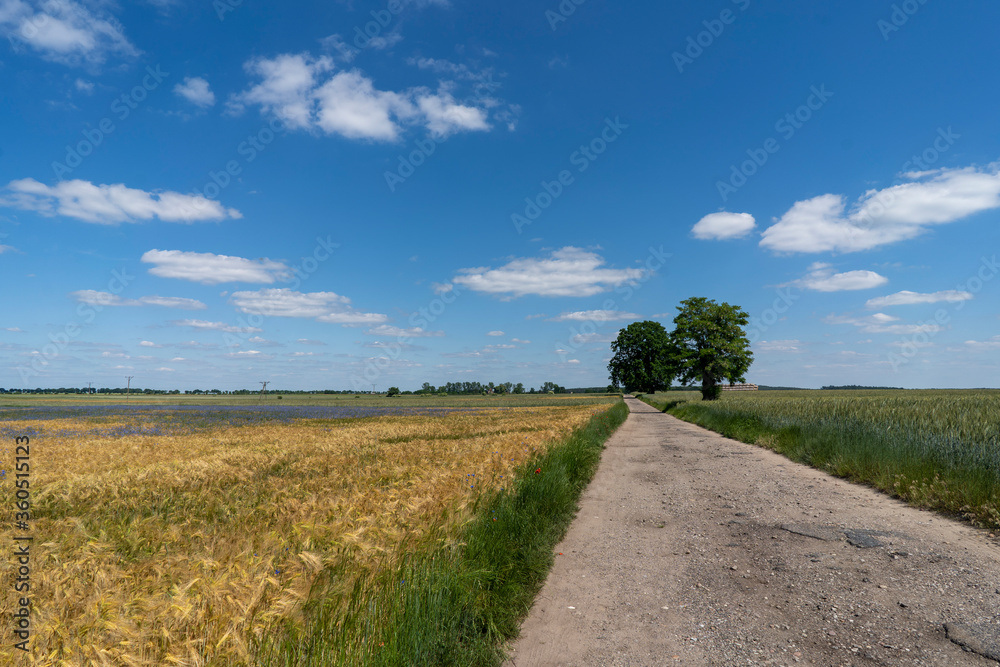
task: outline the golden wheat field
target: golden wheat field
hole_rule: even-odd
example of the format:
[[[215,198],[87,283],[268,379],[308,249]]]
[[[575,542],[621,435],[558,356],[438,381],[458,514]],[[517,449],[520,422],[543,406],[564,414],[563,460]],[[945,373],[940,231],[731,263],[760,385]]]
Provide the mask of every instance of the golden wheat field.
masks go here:
[[[580,426],[607,405],[555,405],[534,407],[470,409],[343,419],[303,418],[232,420],[153,413],[24,416],[4,427],[5,447],[13,448],[13,434],[31,434],[32,627],[30,665],[166,665],[238,664],[248,659],[254,640],[283,619],[295,619],[320,571],[348,558],[360,572],[432,534],[439,539],[461,523],[471,502],[484,489],[504,487],[523,459]],[[0,568],[6,588],[0,613],[9,620],[14,610],[14,559],[2,558]],[[25,658],[6,641],[0,648],[1,664],[16,664]],[[13,544],[14,525],[8,520],[0,531],[3,544]]]

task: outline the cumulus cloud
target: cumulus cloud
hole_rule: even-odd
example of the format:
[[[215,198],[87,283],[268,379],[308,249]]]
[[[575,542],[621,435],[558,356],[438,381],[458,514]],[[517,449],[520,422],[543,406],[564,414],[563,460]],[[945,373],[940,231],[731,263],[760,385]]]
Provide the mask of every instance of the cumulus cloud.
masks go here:
[[[440,337],[445,336],[445,331],[429,331],[419,327],[407,328],[401,328],[389,325],[381,325],[372,328],[365,332],[366,335],[370,335],[386,337],[408,338],[431,337]]]
[[[888,279],[875,272],[864,270],[857,270],[840,273],[835,273],[831,265],[824,263],[814,263],[809,268],[809,273],[800,280],[795,281],[790,284],[814,291],[827,292],[847,291],[867,289],[881,286],[888,283]]]
[[[964,343],[966,347],[976,351],[987,351],[1000,350],[1000,336],[995,336],[987,341],[981,341],[969,340]]]
[[[746,237],[756,226],[755,218],[747,213],[720,212],[707,215],[694,225],[692,232],[695,238],[706,240],[722,240]]]
[[[500,337],[504,336],[506,332],[500,331],[491,331],[487,333],[487,336]]]
[[[47,60],[71,66],[95,66],[105,62],[110,53],[131,58],[140,54],[125,36],[122,26],[113,17],[98,14],[93,2],[87,6],[71,0],[0,0],[0,36],[5,37],[16,50],[25,44]]]
[[[451,281],[475,291],[514,298],[528,295],[585,297],[601,293],[620,285],[633,284],[647,275],[645,269],[616,269],[602,268],[606,261],[595,253],[569,246],[552,252],[548,258],[532,258],[514,259],[499,268],[474,268],[464,269]]]
[[[237,333],[241,334],[248,333],[259,333],[263,330],[255,327],[241,327],[229,325],[221,322],[213,322],[201,320],[190,319],[171,321],[170,324],[176,326],[181,326],[193,328],[198,330],[217,331],[225,333]],[[192,342],[193,345],[197,345]]]
[[[242,312],[274,317],[307,318],[321,322],[348,325],[376,324],[387,321],[388,317],[382,314],[360,312],[352,307],[350,299],[332,292],[303,293],[284,288],[253,291],[234,292],[231,298],[232,303]]]
[[[215,94],[212,92],[208,81],[200,77],[186,77],[182,83],[177,84],[174,88],[174,92],[200,108],[207,108],[215,105]]]
[[[955,303],[970,300],[974,298],[972,293],[964,291],[948,290],[931,293],[919,293],[905,290],[894,294],[871,299],[866,302],[866,307],[872,309],[882,308],[889,306],[923,304],[929,304],[942,302]]]
[[[46,217],[65,216],[91,223],[113,225],[157,219],[168,222],[182,222],[213,221],[242,217],[240,212],[199,195],[186,195],[170,191],[154,193],[127,187],[123,184],[99,185],[77,179],[59,182],[54,186],[48,186],[30,178],[10,182],[0,193],[0,206],[13,207],[36,212]]]
[[[154,249],[142,254],[141,262],[153,264],[148,273],[161,277],[182,279],[209,285],[231,282],[258,283],[269,284],[289,278],[292,274],[285,264],[265,258],[253,260],[240,257],[172,250],[162,250]]]
[[[753,346],[756,351],[766,351],[783,352],[788,353],[801,351],[803,344],[800,340],[776,340],[772,341],[761,341]]]
[[[831,251],[852,252],[870,249],[913,238],[926,232],[931,226],[954,222],[979,212],[1000,208],[1000,165],[994,164],[984,170],[973,167],[907,173],[903,175],[907,182],[880,190],[869,190],[848,209],[846,199],[843,195],[826,194],[796,203],[773,225],[764,231],[760,246],[776,251],[810,253]]]
[[[581,321],[604,322],[631,320],[635,320],[642,317],[638,314],[613,310],[590,310],[588,311],[581,311],[564,313],[549,320],[554,322],[569,321]]]
[[[72,297],[79,302],[91,305],[105,307],[134,307],[151,305],[169,308],[192,310],[202,310],[207,308],[206,304],[194,299],[175,297],[147,296],[136,299],[124,299],[120,296],[111,293],[92,290],[81,290],[70,293]]]
[[[875,314],[860,318],[856,317],[831,315],[824,319],[825,324],[844,324],[856,326],[863,333],[876,333],[900,335],[910,335],[920,333],[936,333],[943,329],[935,323],[915,324],[897,324],[899,318],[882,313]]]
[[[372,79],[355,69],[334,72],[335,64],[331,57],[301,53],[254,59],[245,64],[246,72],[260,81],[230,100],[230,110],[238,112],[247,106],[258,106],[263,112],[275,115],[293,129],[316,130],[349,138],[377,141],[396,141],[405,126],[422,125],[434,136],[442,138],[458,132],[489,130],[488,113],[495,100],[477,97],[471,105],[455,100],[451,83],[443,82],[436,92],[424,87],[411,88],[400,91],[379,90]]]

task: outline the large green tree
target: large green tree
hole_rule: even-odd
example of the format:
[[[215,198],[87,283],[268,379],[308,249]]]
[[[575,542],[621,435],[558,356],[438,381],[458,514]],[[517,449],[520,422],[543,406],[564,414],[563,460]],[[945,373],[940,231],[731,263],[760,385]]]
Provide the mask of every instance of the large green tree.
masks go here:
[[[640,392],[649,393],[668,388],[674,373],[671,362],[670,347],[670,337],[661,323],[653,321],[633,322],[620,331],[618,337],[611,345],[614,355],[610,361],[608,367],[612,384],[618,386],[624,386],[626,392]]]
[[[721,389],[719,381],[745,382],[745,374],[752,363],[753,357],[744,329],[748,322],[748,314],[738,307],[725,303],[720,304],[702,297],[695,297],[684,301],[676,308],[680,311],[674,320],[676,327],[671,336],[671,355],[676,372],[682,383],[701,382],[703,400],[713,400],[717,398]]]

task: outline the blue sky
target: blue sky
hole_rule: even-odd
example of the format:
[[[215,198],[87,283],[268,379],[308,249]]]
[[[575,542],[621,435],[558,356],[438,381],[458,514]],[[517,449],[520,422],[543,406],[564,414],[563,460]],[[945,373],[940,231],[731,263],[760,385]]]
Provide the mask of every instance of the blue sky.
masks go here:
[[[915,387],[996,387],[1000,354],[1000,175],[998,6],[969,2],[660,2],[392,0],[301,3],[69,0],[0,0],[0,268],[4,297],[0,330],[0,387],[34,387],[134,385],[164,389],[277,387],[379,389],[468,380],[591,387],[608,383],[609,342],[631,321],[655,318],[669,328],[679,301],[698,295],[742,306],[749,314],[755,361],[747,380],[772,385],[864,384]]]

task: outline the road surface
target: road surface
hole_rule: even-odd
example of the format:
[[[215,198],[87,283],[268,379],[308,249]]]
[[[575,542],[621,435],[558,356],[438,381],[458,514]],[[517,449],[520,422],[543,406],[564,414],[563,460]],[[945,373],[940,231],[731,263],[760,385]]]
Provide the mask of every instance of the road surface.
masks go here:
[[[903,504],[869,488],[847,483],[758,447],[743,444],[666,415],[629,396],[630,417],[608,441],[598,473],[581,500],[581,508],[565,539],[556,547],[556,563],[510,651],[509,667],[555,666],[750,665],[997,665],[1000,660],[1000,541],[989,533]]]

